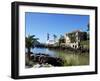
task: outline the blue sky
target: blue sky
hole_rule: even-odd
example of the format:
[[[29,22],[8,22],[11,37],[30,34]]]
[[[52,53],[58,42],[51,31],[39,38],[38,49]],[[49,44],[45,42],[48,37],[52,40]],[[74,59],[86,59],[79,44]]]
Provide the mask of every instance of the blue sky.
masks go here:
[[[86,31],[87,29],[87,25],[89,22],[89,16],[87,15],[80,15],[64,14],[59,14],[43,13],[38,13],[34,12],[36,13],[30,12],[26,12],[25,15],[25,21],[26,31],[25,29],[26,33],[26,37],[28,35],[35,35],[37,39],[38,37],[39,39],[39,41],[43,43],[45,43],[47,39],[47,33],[51,34],[50,35],[50,39],[53,39],[53,34],[57,35],[59,39],[60,34],[61,35],[64,35],[65,33],[70,32],[75,30],[79,30]]]

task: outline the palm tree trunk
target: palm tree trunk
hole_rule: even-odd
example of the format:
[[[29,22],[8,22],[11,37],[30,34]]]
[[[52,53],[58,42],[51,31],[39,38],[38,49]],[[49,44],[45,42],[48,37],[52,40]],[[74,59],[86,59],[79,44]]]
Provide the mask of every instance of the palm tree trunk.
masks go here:
[[[31,57],[31,53],[30,55],[31,51],[30,53],[31,48],[28,48],[28,57],[30,61]]]

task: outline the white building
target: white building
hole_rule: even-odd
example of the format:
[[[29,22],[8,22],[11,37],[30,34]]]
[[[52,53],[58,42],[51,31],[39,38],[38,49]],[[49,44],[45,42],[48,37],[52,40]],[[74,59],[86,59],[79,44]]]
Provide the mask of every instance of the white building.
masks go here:
[[[72,43],[70,37],[69,38],[68,34],[67,32],[64,36],[65,38],[65,45],[68,46],[72,47],[73,48],[78,48],[79,46],[80,38],[81,34],[80,36],[81,32],[80,30],[77,30],[70,33],[75,33],[75,39],[76,41]]]
[[[55,44],[55,41],[53,40],[48,40],[47,39],[46,44],[51,45]]]
[[[65,34],[63,40],[64,38],[64,42],[61,42],[62,47],[63,45],[66,46],[74,48],[79,48],[79,45],[80,41],[84,39],[83,36],[84,38],[84,33],[85,33],[87,32],[83,32],[79,30],[78,30],[68,33]],[[51,45],[53,45],[59,42],[59,40],[57,38],[53,40],[49,39],[46,41],[46,44]],[[72,42],[70,36],[69,38],[69,34],[73,35],[71,36],[74,37],[75,40]]]

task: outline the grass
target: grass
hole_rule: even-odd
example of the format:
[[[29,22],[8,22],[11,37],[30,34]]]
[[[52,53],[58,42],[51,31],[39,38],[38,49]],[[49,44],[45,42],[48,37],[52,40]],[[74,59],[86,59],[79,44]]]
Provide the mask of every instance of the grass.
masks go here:
[[[83,54],[78,53],[76,54],[70,51],[68,53],[67,51],[65,55],[64,53],[60,51],[58,54],[58,57],[60,57],[64,60],[63,65],[64,66],[71,66],[84,65],[89,65],[89,53],[81,53]]]

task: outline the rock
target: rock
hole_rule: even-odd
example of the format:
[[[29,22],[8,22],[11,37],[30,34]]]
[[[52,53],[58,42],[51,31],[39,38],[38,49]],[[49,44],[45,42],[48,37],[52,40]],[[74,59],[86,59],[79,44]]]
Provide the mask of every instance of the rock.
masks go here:
[[[41,53],[32,55],[32,57],[33,61],[39,63],[39,64],[43,64],[47,63],[54,66],[62,66],[63,60],[61,58],[55,57],[50,56],[46,54],[39,54]]]
[[[37,64],[32,67],[36,68],[40,68],[42,66],[39,64]]]

